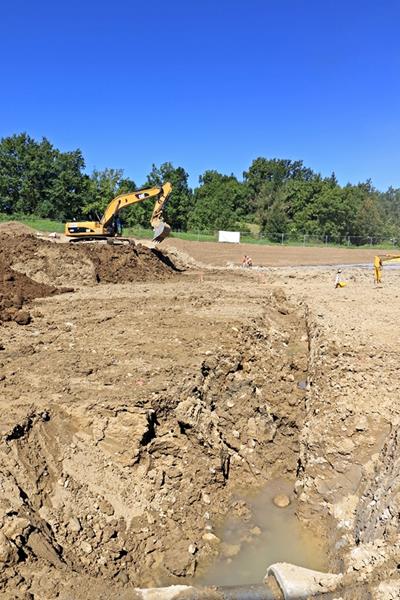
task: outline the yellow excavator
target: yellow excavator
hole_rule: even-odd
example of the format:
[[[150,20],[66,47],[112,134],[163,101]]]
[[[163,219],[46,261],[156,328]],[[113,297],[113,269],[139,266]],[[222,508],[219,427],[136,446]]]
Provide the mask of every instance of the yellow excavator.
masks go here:
[[[117,237],[121,239],[121,223],[119,217],[119,211],[123,208],[146,200],[152,197],[157,197],[150,221],[154,233],[153,238],[154,242],[159,243],[169,235],[171,228],[163,219],[163,209],[172,190],[171,184],[167,182],[160,187],[155,187],[143,189],[130,193],[120,195],[113,199],[108,205],[101,219],[98,221],[67,222],[65,225],[65,235],[70,238],[77,240],[90,240],[101,239],[110,240]]]

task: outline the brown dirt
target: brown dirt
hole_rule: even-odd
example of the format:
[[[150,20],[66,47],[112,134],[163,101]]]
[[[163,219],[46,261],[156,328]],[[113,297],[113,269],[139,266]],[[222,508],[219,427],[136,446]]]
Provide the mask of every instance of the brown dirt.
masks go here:
[[[18,273],[9,267],[2,252],[0,255],[0,322],[9,321],[14,321],[21,325],[25,325],[29,323],[31,318],[30,314],[27,310],[23,310],[23,307],[26,303],[35,298],[53,295],[59,292],[57,288],[36,282],[22,273]]]
[[[12,470],[14,479],[2,505],[4,532],[13,527],[12,545],[5,543],[9,579],[16,568],[25,581],[30,572],[30,589],[43,596],[51,592],[43,580],[32,577],[34,561],[46,564],[53,586],[58,592],[61,582],[79,577],[87,594],[90,577],[102,580],[114,595],[124,585],[148,585],[178,581],[192,576],[198,563],[204,564],[216,551],[203,537],[205,527],[227,512],[244,510],[230,497],[236,485],[258,486],[273,474],[295,474],[298,452],[298,438],[304,406],[304,392],[297,384],[307,370],[307,345],[302,311],[294,308],[275,295],[245,297],[247,281],[228,278],[221,293],[221,280],[204,285],[186,274],[172,282],[84,288],[66,300],[62,297],[37,302],[39,312],[23,337],[19,336],[3,351],[3,388],[10,409],[2,421],[4,461],[0,470]],[[26,557],[21,564],[13,551],[15,544]],[[68,571],[59,578],[59,563],[65,564]],[[188,552],[189,544],[196,544],[195,556]],[[22,490],[23,502],[15,486]]]
[[[5,223],[3,228],[6,233],[0,233],[0,321],[14,320],[22,326],[30,322],[31,316],[28,310],[22,308],[32,299],[74,290],[64,285],[78,286],[84,284],[108,282],[113,283],[165,279],[175,274],[175,268],[171,260],[156,249],[149,249],[140,245],[118,246],[99,245],[95,244],[72,247],[41,240],[25,233],[25,226],[18,223]]]
[[[11,265],[13,269],[21,272],[40,283],[58,286],[62,285],[73,286],[88,285],[105,282],[110,283],[128,283],[126,282],[167,279],[175,274],[175,267],[171,260],[157,249],[150,249],[138,244],[112,246],[98,243],[58,244],[51,241],[42,240],[29,235],[19,235],[14,237],[0,234],[0,255]]]
[[[14,221],[7,221],[5,222],[0,222],[0,234],[5,234],[13,236],[18,235],[27,235],[31,234],[32,235],[36,233],[34,229],[20,222]]]
[[[372,249],[353,249],[320,247],[316,248],[306,247],[274,246],[266,246],[254,244],[237,244],[187,241],[176,238],[169,238],[163,242],[163,248],[174,248],[191,256],[195,261],[217,266],[225,266],[229,264],[240,265],[244,254],[252,257],[254,266],[288,266],[349,264],[372,263],[376,251]]]
[[[84,282],[75,293],[32,300],[32,322],[22,329],[11,321],[0,326],[0,486],[0,592],[6,598],[63,599],[133,597],[133,587],[190,581],[218,552],[218,545],[206,535],[228,512],[246,520],[250,531],[258,526],[245,502],[236,501],[237,488],[256,489],[276,476],[290,478],[298,515],[329,541],[331,568],[345,572],[352,582],[366,582],[371,597],[386,598],[374,589],[397,581],[400,558],[399,514],[400,506],[399,443],[397,299],[400,294],[399,271],[385,271],[383,288],[375,288],[370,271],[354,268],[343,271],[348,287],[334,290],[334,268],[272,269],[261,273],[238,270],[211,270],[176,273],[156,254],[138,249],[133,260],[118,248],[25,242],[9,248],[14,266],[29,263],[32,276],[71,283],[74,263]],[[353,592],[340,591],[342,598],[363,598]],[[118,282],[95,285],[96,276]],[[139,282],[132,273],[139,262],[138,276],[150,279]],[[157,280],[149,277],[155,259]],[[56,258],[57,269],[52,272],[50,259]]]

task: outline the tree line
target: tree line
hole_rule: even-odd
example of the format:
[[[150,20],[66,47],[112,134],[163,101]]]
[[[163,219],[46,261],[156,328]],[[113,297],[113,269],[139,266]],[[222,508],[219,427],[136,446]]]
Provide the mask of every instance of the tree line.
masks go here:
[[[0,213],[31,215],[63,221],[82,218],[96,219],[104,210],[109,201],[118,194],[171,181],[173,189],[166,211],[167,220],[175,230],[189,230],[246,229],[256,225],[261,233],[273,240],[279,234],[351,237],[363,244],[367,239],[385,237],[400,239],[400,189],[390,188],[384,192],[376,190],[370,181],[340,186],[334,174],[325,178],[304,165],[302,160],[256,157],[240,181],[236,176],[223,174],[215,170],[208,170],[200,176],[198,186],[193,190],[189,187],[187,170],[168,162],[153,166],[145,181],[137,183],[125,177],[122,169],[94,170],[90,175],[86,173],[84,157],[79,149],[62,153],[45,138],[38,141],[23,133],[0,139]],[[137,225],[147,227],[153,206],[149,200],[124,210],[120,215],[127,226]]]

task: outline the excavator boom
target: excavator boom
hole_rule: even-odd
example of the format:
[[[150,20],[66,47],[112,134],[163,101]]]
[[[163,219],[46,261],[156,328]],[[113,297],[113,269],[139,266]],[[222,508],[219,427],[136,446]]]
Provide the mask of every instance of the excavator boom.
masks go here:
[[[167,182],[160,187],[147,188],[130,193],[120,195],[113,199],[108,205],[101,220],[97,222],[70,222],[65,224],[65,235],[72,238],[88,239],[112,237],[118,235],[118,213],[123,208],[146,200],[152,197],[157,197],[150,222],[154,231],[153,241],[159,243],[169,235],[171,228],[163,219],[163,211],[172,189],[171,183]]]

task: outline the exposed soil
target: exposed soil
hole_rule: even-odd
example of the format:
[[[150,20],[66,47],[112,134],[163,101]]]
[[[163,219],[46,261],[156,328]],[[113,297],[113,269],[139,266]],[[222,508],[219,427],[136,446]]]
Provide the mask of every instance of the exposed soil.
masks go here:
[[[38,297],[43,297],[53,295],[60,292],[56,288],[45,284],[38,283],[25,275],[17,272],[10,268],[4,254],[0,254],[0,322],[9,321],[14,321],[21,325],[27,325],[30,321],[31,317],[28,311],[22,308],[28,301]]]
[[[334,290],[334,269],[275,269],[261,273],[238,269],[176,272],[163,254],[136,247],[53,244],[22,236],[18,245],[6,245],[13,269],[24,270],[37,282],[75,285],[75,293],[34,299],[28,306],[33,320],[22,328],[12,321],[0,324],[0,436],[0,536],[1,592],[5,598],[65,599],[133,598],[133,587],[188,582],[219,553],[219,541],[212,531],[227,513],[243,517],[251,531],[257,529],[247,503],[234,500],[237,488],[259,489],[269,480],[281,476],[292,481],[301,520],[309,523],[329,544],[331,569],[344,572],[349,584],[366,583],[371,598],[389,598],[399,581],[400,543],[398,515],[400,503],[399,444],[397,298],[400,293],[399,271],[385,271],[383,288],[374,288],[372,274],[359,268],[346,271],[347,288]],[[342,598],[366,598],[353,589],[339,592]],[[180,267],[192,262],[181,255]]]
[[[73,291],[74,287],[64,287],[88,284],[97,284],[101,282],[122,283],[128,282],[165,279],[172,276],[177,270],[170,258],[156,249],[150,249],[134,242],[127,246],[115,246],[92,244],[85,244],[73,247],[67,244],[61,245],[39,239],[29,233],[31,229],[20,223],[9,222],[0,224],[0,291],[0,321],[14,321],[21,325],[27,325],[31,319],[29,311],[22,307],[30,300],[40,297],[44,297],[64,292]]]
[[[374,256],[377,252],[373,248],[369,249],[316,247],[317,248],[296,246],[275,246],[251,244],[238,244],[205,242],[187,241],[176,238],[168,238],[163,243],[163,248],[175,248],[180,251],[188,254],[196,261],[216,266],[226,266],[230,264],[240,265],[244,254],[251,256],[254,266],[267,266],[272,267],[281,266],[322,265],[351,264],[372,263]]]
[[[114,246],[106,244],[97,243],[59,244],[49,241],[42,240],[30,235],[8,234],[0,234],[0,256],[12,266],[13,270],[21,272],[40,283],[57,286],[64,285],[70,286],[91,285],[102,282],[119,283],[153,280],[162,280],[173,276],[176,270],[174,263],[158,249],[148,248],[140,244],[118,245]]]
[[[0,234],[6,234],[11,236],[20,235],[35,235],[36,231],[32,228],[20,222],[14,221],[7,221],[5,222],[0,222]]]

